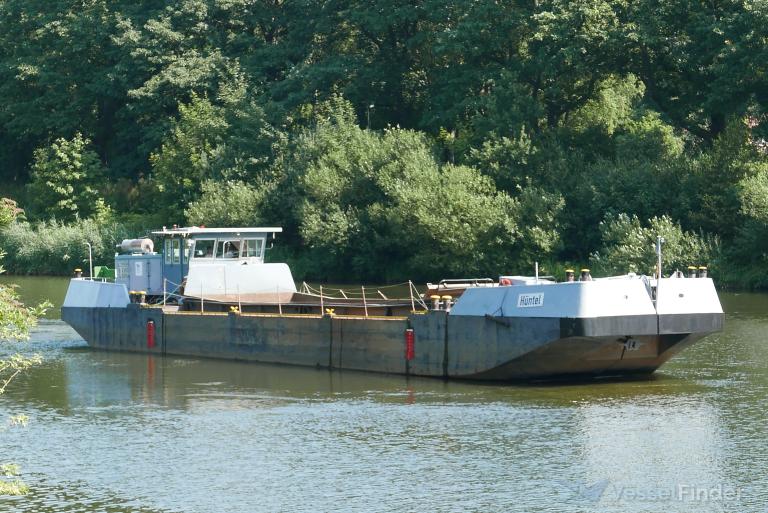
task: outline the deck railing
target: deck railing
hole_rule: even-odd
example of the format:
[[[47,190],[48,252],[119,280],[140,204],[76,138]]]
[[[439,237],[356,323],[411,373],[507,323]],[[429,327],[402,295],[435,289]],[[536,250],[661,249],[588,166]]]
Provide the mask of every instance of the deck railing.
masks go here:
[[[297,292],[318,299],[320,304],[310,302],[291,302],[291,306],[308,307],[319,306],[321,315],[326,314],[326,306],[342,306],[352,308],[362,308],[365,317],[369,317],[371,308],[380,308],[384,306],[392,306],[394,301],[402,301],[401,305],[410,304],[411,311],[428,311],[429,307],[413,283],[410,281],[397,284],[379,287],[372,289],[361,286],[359,290],[332,288],[321,286],[317,289],[304,282]],[[161,303],[165,307],[171,300],[180,303],[183,299],[191,297],[179,292],[183,286],[164,277],[163,284],[162,298],[157,298],[156,303]],[[276,299],[279,314],[283,315],[284,303],[279,285],[275,287]],[[199,297],[191,296],[200,302],[199,312],[205,313],[205,301],[204,286],[201,282]],[[408,297],[390,297],[392,289],[402,289],[406,287],[408,291]],[[237,308],[238,313],[243,311],[242,299],[239,284],[237,284],[236,292]]]
[[[416,311],[417,307],[425,311],[429,310],[428,306],[412,281],[395,284],[383,286],[372,289],[361,286],[359,290],[348,288],[336,288],[321,286],[317,289],[313,287],[306,282],[302,282],[299,292],[311,296],[319,297],[321,302],[321,308],[324,312],[323,306],[326,300],[360,300],[361,304],[356,306],[362,306],[367,317],[368,315],[368,308],[371,297],[371,290],[375,290],[376,299],[382,299],[386,301],[393,299],[402,299],[410,302],[412,311]],[[391,294],[390,290],[406,288],[407,286],[408,294],[408,298],[390,298]],[[354,302],[348,306],[355,306]],[[385,294],[385,291],[389,292],[389,295]]]

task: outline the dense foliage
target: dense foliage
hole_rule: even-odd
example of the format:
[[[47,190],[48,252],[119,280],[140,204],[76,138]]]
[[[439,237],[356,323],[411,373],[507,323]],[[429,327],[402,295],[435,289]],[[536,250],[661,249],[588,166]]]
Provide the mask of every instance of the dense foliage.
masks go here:
[[[90,244],[94,262],[113,263],[115,247],[121,240],[143,235],[143,232],[136,235],[128,230],[124,225],[100,219],[84,219],[65,224],[55,220],[32,223],[16,222],[0,231],[0,245],[6,252],[4,263],[6,269],[12,274],[20,275],[27,274],[70,275],[75,268],[88,269],[89,251],[88,244]]]
[[[457,2],[442,0],[315,1],[311,0],[175,0],[167,2],[1,0],[0,9],[0,149],[2,182],[27,211],[27,220],[1,236],[22,254],[41,255],[23,247],[66,227],[93,234],[117,221],[145,227],[187,223],[279,225],[287,228],[277,247],[308,277],[354,280],[525,272],[533,260],[579,265],[591,262],[604,272],[646,271],[656,231],[668,237],[669,265],[710,264],[719,279],[744,286],[768,286],[766,253],[768,174],[766,106],[768,101],[768,9],[763,0],[712,3],[628,1]],[[63,265],[20,258],[14,271],[61,272]],[[56,236],[74,247],[56,250],[79,260],[82,239]],[[99,228],[80,225],[91,217]]]
[[[42,309],[31,309],[24,306],[19,300],[15,290],[12,286],[0,285],[0,342],[11,340],[22,340],[28,337],[30,328],[36,323],[37,314],[41,313]],[[16,216],[20,213],[14,202],[3,197],[0,201],[0,228],[6,227],[13,222]],[[11,380],[4,373],[9,370],[15,370],[13,361],[0,358],[0,395]],[[6,270],[0,264],[0,275]],[[0,261],[5,256],[5,252],[0,252]],[[45,308],[44,304],[41,308]]]
[[[38,316],[43,314],[49,304],[44,304],[34,308],[28,308],[21,303],[13,287],[5,285],[0,285],[0,344],[21,340],[28,338],[30,329],[35,325]],[[21,373],[41,362],[40,355],[29,356],[18,353],[8,352],[5,347],[0,347],[0,396],[4,393],[11,382]],[[25,495],[28,491],[28,487],[18,478],[19,472],[19,466],[11,463],[0,461],[0,495]],[[10,225],[21,212],[12,200],[1,198],[0,203],[0,228]],[[22,424],[26,422],[26,417],[22,414],[10,418],[8,424]],[[0,265],[0,273],[5,272]],[[0,251],[0,260],[4,256]]]
[[[103,179],[103,168],[97,154],[88,148],[89,141],[84,139],[78,132],[72,140],[60,139],[53,142],[51,146],[35,150],[31,167],[27,209],[31,215],[40,218],[56,218],[62,221],[72,221],[80,217],[92,216],[105,208],[96,188]]]

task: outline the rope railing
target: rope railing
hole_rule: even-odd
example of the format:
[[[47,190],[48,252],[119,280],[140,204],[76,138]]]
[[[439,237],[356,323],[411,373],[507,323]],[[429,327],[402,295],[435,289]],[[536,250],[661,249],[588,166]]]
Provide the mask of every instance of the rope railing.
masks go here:
[[[415,311],[414,301],[420,305],[426,312],[429,308],[423,299],[422,295],[418,291],[418,290],[415,286],[412,281],[408,281],[409,289],[411,296],[412,306],[412,310]]]
[[[322,286],[318,289],[313,287],[306,282],[302,282],[299,292],[305,294],[320,297],[321,306],[329,300],[359,300],[362,304],[352,303],[343,303],[347,306],[361,306],[367,311],[368,306],[381,306],[375,302],[378,300],[387,302],[398,301],[406,301],[410,302],[412,312],[418,308],[427,311],[429,308],[422,296],[412,281],[405,282],[366,289],[363,285],[359,291],[348,288],[345,289]],[[393,289],[398,288],[403,289],[407,287],[408,293],[407,297],[390,297],[381,290]],[[374,295],[373,299],[370,295]]]
[[[380,286],[373,288],[371,287],[364,291],[362,287],[360,290],[349,288],[338,288],[322,286],[322,290],[324,297],[335,298],[333,297],[339,295],[338,299],[351,299],[358,298],[363,299],[364,294],[370,295],[372,290],[383,299],[391,299],[383,291],[397,288],[404,289],[414,287],[411,281],[396,284]],[[314,287],[303,281],[299,291],[301,293],[321,296],[320,289]]]
[[[184,298],[184,295],[178,293],[178,292],[182,285],[174,282],[164,277],[163,286],[163,295],[162,302],[163,306],[166,306],[167,300],[171,298],[175,298],[178,300]],[[170,292],[167,290],[168,284],[175,286]]]
[[[275,289],[275,299],[278,312],[282,315],[285,306],[298,307],[306,307],[319,306],[321,312],[325,312],[327,307],[339,307],[362,308],[365,316],[370,316],[369,309],[386,307],[410,305],[412,311],[419,309],[430,310],[421,294],[412,281],[374,288],[368,288],[361,286],[359,290],[320,287],[316,289],[303,281],[298,292],[319,298],[319,305],[311,301],[305,302],[292,300],[286,303],[283,299],[279,285]],[[189,296],[178,293],[183,285],[164,278],[162,299],[158,298],[157,302],[165,306],[169,300],[174,299],[180,302]],[[218,303],[226,299],[220,298],[213,299],[204,297],[204,288],[201,283],[200,295],[195,298],[199,301],[199,311],[204,314],[206,302]],[[407,287],[408,293],[406,297],[390,297],[383,293],[381,289],[387,290],[397,288],[405,289]],[[243,312],[243,298],[238,284],[236,288],[237,311]],[[231,301],[235,300],[234,294]]]

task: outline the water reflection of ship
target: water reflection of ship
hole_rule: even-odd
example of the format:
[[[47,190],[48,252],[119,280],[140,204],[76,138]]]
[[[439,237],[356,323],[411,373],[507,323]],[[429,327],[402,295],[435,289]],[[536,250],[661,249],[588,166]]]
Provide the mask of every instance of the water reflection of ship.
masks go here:
[[[183,409],[228,409],[276,407],[298,403],[337,401],[368,401],[397,404],[427,403],[444,404],[480,404],[495,403],[535,407],[572,407],[576,404],[621,400],[633,400],[644,397],[662,398],[698,391],[704,387],[693,382],[663,375],[658,376],[651,381],[619,379],[586,385],[582,382],[563,382],[515,385],[483,384],[333,370],[228,361],[87,350],[65,351],[64,357],[32,371],[25,379],[26,385],[15,389],[9,398],[64,411],[83,409],[119,409],[142,405]]]
[[[269,407],[296,402],[337,400],[342,397],[400,403],[414,402],[419,386],[414,381],[429,383],[426,393],[443,393],[447,384],[428,380],[382,375],[371,376],[365,373],[239,362],[92,351],[91,356],[97,363],[100,372],[93,372],[95,363],[87,363],[78,358],[66,362],[66,377],[69,400],[83,406],[101,406],[133,403],[154,404],[177,408],[199,407],[205,403],[216,403],[217,408],[224,407],[225,402],[235,409],[247,403],[251,407]]]

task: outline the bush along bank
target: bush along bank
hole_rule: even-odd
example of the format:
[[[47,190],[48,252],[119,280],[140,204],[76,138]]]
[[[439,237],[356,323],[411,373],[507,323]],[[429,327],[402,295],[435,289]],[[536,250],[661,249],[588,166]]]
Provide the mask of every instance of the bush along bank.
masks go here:
[[[684,231],[679,224],[666,217],[654,218],[643,224],[637,217],[622,214],[600,223],[601,245],[587,260],[559,261],[548,257],[539,262],[540,273],[562,279],[567,268],[578,270],[588,265],[595,277],[628,273],[652,275],[655,269],[655,243],[657,235],[664,237],[663,256],[663,270],[666,275],[677,269],[685,272],[690,265],[706,265],[720,286],[749,288],[755,284],[745,280],[745,274],[729,275],[721,271],[722,254],[719,239]],[[11,223],[0,229],[0,246],[6,254],[5,265],[11,275],[71,275],[75,268],[88,268],[88,243],[92,248],[94,264],[112,266],[116,246],[124,239],[148,235],[151,219],[136,219],[126,222],[85,219],[66,224],[55,221],[32,223],[21,221]],[[300,280],[351,282],[398,282],[410,279],[428,281],[451,277],[465,276],[465,270],[460,269],[461,255],[453,255],[456,261],[441,268],[404,265],[408,257],[403,257],[403,262],[393,262],[387,274],[376,277],[371,273],[360,273],[344,263],[341,256],[330,251],[350,251],[347,247],[329,248],[311,248],[279,243],[267,253],[268,260],[289,262]],[[484,267],[473,269],[474,275],[494,278],[501,274],[532,274],[536,257],[531,251],[531,260],[488,262]],[[420,232],[403,232],[400,243],[405,247],[423,245]],[[481,242],[463,251],[484,251]],[[376,251],[386,251],[383,242]],[[441,253],[433,258],[446,258],[446,253]]]

